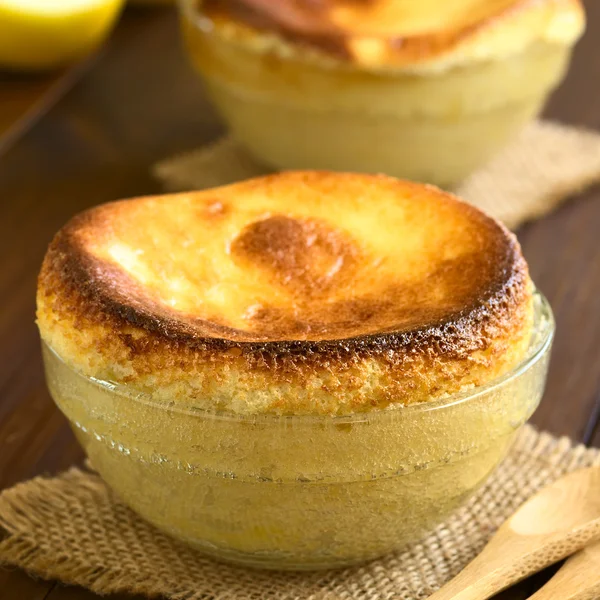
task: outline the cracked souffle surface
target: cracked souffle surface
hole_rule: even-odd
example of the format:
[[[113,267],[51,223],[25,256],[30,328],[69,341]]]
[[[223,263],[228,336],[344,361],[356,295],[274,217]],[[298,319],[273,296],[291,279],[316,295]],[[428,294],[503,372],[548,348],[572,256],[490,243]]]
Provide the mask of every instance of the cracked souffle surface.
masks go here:
[[[516,238],[495,220],[437,188],[380,176],[317,172],[288,172],[199,192],[132,199],[99,206],[74,217],[53,239],[42,266],[38,289],[38,322],[43,340],[69,365],[87,376],[128,385],[132,390],[151,393],[154,400],[194,408],[249,414],[348,414],[430,401],[488,382],[513,368],[525,355],[532,322],[532,285]]]

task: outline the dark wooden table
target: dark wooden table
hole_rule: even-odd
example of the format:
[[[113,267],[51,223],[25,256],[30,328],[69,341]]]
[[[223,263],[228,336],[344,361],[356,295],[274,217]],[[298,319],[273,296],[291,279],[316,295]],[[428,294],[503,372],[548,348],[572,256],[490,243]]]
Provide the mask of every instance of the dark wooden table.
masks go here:
[[[149,172],[151,165],[160,159],[213,140],[224,130],[184,57],[178,37],[176,17],[171,9],[127,12],[108,45],[97,58],[75,71],[36,80],[0,76],[0,490],[40,473],[54,473],[84,459],[64,419],[50,399],[44,382],[34,314],[35,279],[45,250],[54,232],[74,213],[100,202],[161,191]],[[548,297],[556,314],[558,329],[545,399],[532,421],[540,427],[592,445],[600,445],[600,193],[597,187],[541,220],[522,228],[518,234],[535,281]],[[547,116],[600,130],[600,3],[588,0],[589,29],[577,49],[569,78],[549,103]],[[79,600],[97,598],[88,591],[36,580],[17,570],[0,569],[0,600]],[[536,581],[511,592],[506,598],[525,598]]]

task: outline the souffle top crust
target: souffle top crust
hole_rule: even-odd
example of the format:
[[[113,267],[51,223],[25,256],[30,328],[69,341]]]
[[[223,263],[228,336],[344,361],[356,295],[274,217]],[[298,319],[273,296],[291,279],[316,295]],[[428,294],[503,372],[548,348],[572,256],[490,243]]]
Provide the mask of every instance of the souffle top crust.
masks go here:
[[[119,383],[153,395],[156,400],[236,413],[347,414],[429,401],[485,383],[509,370],[522,359],[529,341],[532,316],[532,284],[516,238],[501,225],[472,206],[436,188],[381,176],[317,172],[288,172],[203,191],[119,201],[95,207],[74,217],[53,239],[43,263],[38,286],[38,322],[43,340],[70,366],[87,376]]]
[[[582,34],[585,24],[585,12],[579,0],[198,0],[197,9],[218,33],[232,40],[247,44],[258,50],[282,52],[289,55],[305,54],[307,50],[314,50],[322,57],[330,56],[347,63],[369,67],[395,67],[438,70],[479,61],[498,60],[522,51],[537,41],[570,45]]]

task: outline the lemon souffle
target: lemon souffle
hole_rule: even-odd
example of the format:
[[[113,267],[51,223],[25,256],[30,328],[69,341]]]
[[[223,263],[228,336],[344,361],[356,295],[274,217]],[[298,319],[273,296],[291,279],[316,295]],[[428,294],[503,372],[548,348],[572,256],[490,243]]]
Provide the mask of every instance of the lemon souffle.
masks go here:
[[[503,455],[515,431],[531,415],[543,386],[551,317],[540,320],[540,310],[517,240],[502,225],[455,197],[436,188],[379,176],[293,171],[205,191],[122,201],[95,207],[73,218],[52,241],[39,278],[38,315],[51,391],[102,476],[138,512],[162,528],[216,556],[258,566],[306,568],[344,564],[375,556],[412,540],[462,502],[484,480]]]
[[[181,0],[184,29],[191,57],[206,82],[207,89],[234,134],[258,159],[280,168],[319,168],[382,173],[445,185],[454,185],[485,161],[540,110],[548,94],[563,78],[573,45],[583,32],[585,17],[580,0],[359,0]]]

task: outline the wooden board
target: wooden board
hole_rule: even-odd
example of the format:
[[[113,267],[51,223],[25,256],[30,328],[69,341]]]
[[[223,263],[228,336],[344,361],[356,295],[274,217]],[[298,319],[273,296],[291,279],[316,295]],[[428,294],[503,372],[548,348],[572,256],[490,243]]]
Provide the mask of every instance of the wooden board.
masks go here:
[[[215,139],[224,130],[182,53],[175,15],[168,11],[138,11],[127,13],[106,50],[72,90],[50,106],[33,127],[20,133],[10,148],[0,156],[0,436],[0,489],[42,472],[57,472],[84,458],[65,421],[51,401],[44,383],[37,334],[34,323],[34,297],[37,271],[50,237],[70,216],[88,206],[119,198],[161,191],[149,172],[153,162]],[[548,430],[600,445],[600,432],[593,430],[599,417],[600,357],[600,189],[595,189],[518,233],[536,283],[548,297],[557,315],[558,328],[547,392],[533,422]],[[550,102],[547,115],[561,120],[600,129],[600,3],[588,1],[589,32],[576,51],[573,66],[566,83]],[[31,580],[19,571],[0,570],[0,600],[89,600],[97,596],[83,590]],[[529,588],[524,586],[502,598],[525,598]],[[528,584],[533,590],[538,580]]]

